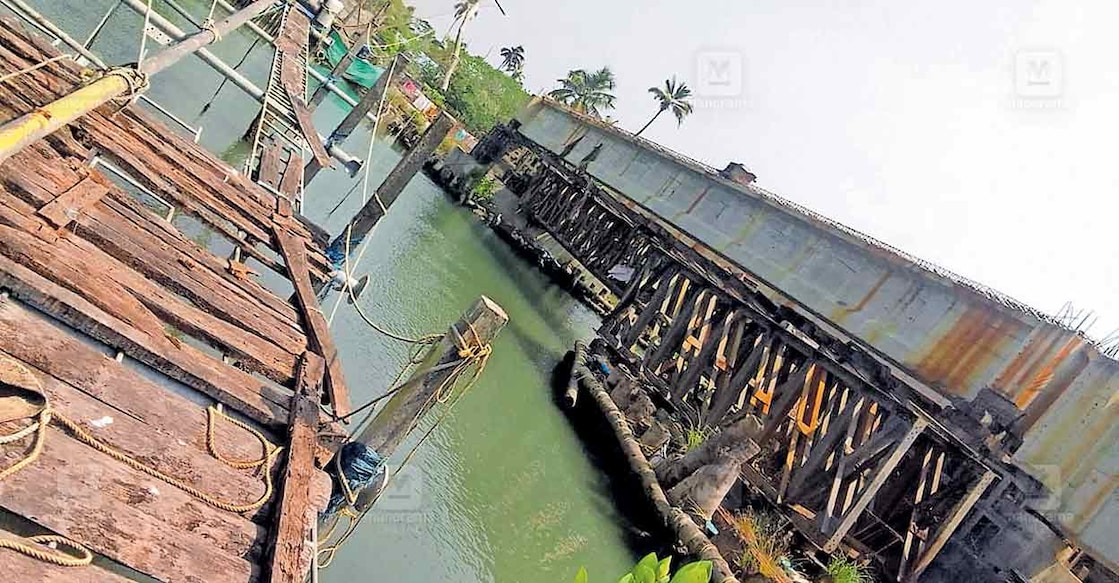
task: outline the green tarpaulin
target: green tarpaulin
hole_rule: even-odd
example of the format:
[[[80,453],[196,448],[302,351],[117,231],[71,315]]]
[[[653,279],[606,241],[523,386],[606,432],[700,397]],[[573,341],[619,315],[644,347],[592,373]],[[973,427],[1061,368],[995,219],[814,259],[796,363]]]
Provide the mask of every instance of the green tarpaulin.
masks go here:
[[[371,87],[385,70],[361,59],[355,59],[343,76],[345,79],[367,88]],[[326,50],[327,59],[332,67],[342,60],[349,50],[344,41],[336,30],[330,34],[333,41]]]

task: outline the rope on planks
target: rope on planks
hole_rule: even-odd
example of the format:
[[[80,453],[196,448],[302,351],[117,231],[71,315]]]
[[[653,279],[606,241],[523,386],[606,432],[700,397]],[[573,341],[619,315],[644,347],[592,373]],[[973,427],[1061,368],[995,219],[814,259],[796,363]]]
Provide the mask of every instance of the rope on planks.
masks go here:
[[[66,54],[62,54],[29,66],[17,71],[1,76],[0,77],[0,83],[4,83],[10,80],[32,72],[58,61],[65,60],[72,60],[74,59],[73,55]]]
[[[230,468],[260,470],[266,490],[256,501],[240,504],[224,501],[193,486],[187,482],[164,473],[107,444],[86,431],[80,424],[53,409],[37,378],[22,363],[4,358],[0,363],[0,371],[6,378],[0,378],[0,387],[14,388],[28,394],[32,394],[43,403],[33,415],[5,421],[33,420],[31,424],[12,433],[0,435],[0,445],[9,444],[33,435],[35,440],[30,452],[16,463],[0,471],[0,482],[36,461],[41,455],[46,439],[48,425],[53,421],[69,432],[80,442],[132,468],[162,481],[213,507],[233,513],[247,513],[259,509],[272,497],[274,490],[271,474],[277,457],[284,448],[272,445],[257,429],[227,415],[217,407],[208,407],[206,443],[209,454]],[[75,550],[78,556],[59,552],[51,548],[37,548],[18,541],[0,537],[0,546],[39,560],[66,567],[88,565],[93,560],[90,551],[80,544],[65,537],[53,535],[43,535],[24,539],[33,543],[61,545]],[[228,458],[219,451],[215,428],[221,419],[248,432],[258,440],[262,448],[261,458],[245,460]]]
[[[472,324],[467,322],[473,340],[467,340],[457,327],[452,324],[451,331],[458,351],[456,360],[418,373],[413,377],[421,379],[434,372],[451,368],[452,372],[436,389],[410,422],[407,433],[411,433],[419,424],[423,413],[436,402],[447,404],[433,424],[424,433],[387,480],[385,486],[380,489],[363,509],[357,510],[358,495],[352,488],[363,484],[351,482],[351,477],[342,471],[342,466],[335,463],[336,473],[331,478],[340,488],[346,502],[338,513],[322,538],[328,541],[337,528],[343,516],[349,520],[346,529],[334,544],[319,547],[319,570],[330,566],[338,552],[355,530],[363,518],[372,508],[390,483],[411,461],[419,449],[443,422],[461,398],[473,388],[484,371],[493,352],[491,344],[479,342],[480,337]],[[475,369],[463,391],[454,394],[454,387],[458,379],[471,367]],[[368,482],[372,483],[384,468],[375,468],[375,474],[369,477]]]

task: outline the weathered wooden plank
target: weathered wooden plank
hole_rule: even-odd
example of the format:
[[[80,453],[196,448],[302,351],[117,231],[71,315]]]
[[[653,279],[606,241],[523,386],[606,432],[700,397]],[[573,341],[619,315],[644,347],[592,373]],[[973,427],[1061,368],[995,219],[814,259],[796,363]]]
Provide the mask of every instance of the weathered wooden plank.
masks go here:
[[[286,167],[278,190],[282,193],[294,195],[298,193],[303,185],[304,167],[301,157],[296,157],[293,152],[293,156]]]
[[[260,498],[266,491],[261,478],[247,471],[234,469],[215,458],[205,448],[205,426],[190,440],[204,442],[201,447],[169,433],[160,427],[151,425],[145,420],[123,414],[113,407],[92,397],[63,381],[24,363],[49,398],[52,409],[81,424],[86,431],[103,442],[140,460],[145,464],[168,475],[186,480],[216,497],[237,504],[247,504]],[[149,387],[150,392],[137,399],[171,401],[177,415],[203,421],[208,416],[204,408],[180,398],[174,399],[170,392],[159,387]],[[223,455],[231,455],[232,448],[217,434],[216,446]],[[235,456],[239,459],[253,459],[263,456],[258,444],[253,452]],[[263,508],[250,514],[248,518],[260,518],[269,511],[267,503]],[[0,363],[15,358],[0,350]],[[254,545],[245,549],[250,554],[256,555],[261,549]],[[218,513],[225,516],[229,513],[206,507],[206,514]],[[218,422],[215,429],[229,424]]]
[[[272,551],[269,570],[271,583],[303,583],[310,566],[306,549],[310,539],[311,529],[320,509],[314,508],[311,499],[311,489],[315,468],[316,435],[321,387],[325,371],[322,357],[307,351],[300,364],[295,395],[291,407],[287,461],[282,480],[282,497],[277,507],[271,547]]]
[[[200,451],[206,451],[206,420],[204,416],[183,415],[184,407],[198,406],[157,384],[131,368],[107,356],[62,328],[60,324],[12,299],[0,300],[0,349],[53,379],[66,383],[116,410],[120,414],[142,421],[157,431],[189,445]],[[226,424],[218,424],[215,435],[229,455],[243,460],[260,456],[260,446],[255,438]]]
[[[275,236],[280,245],[281,251],[292,277],[295,293],[296,302],[302,311],[309,343],[314,351],[324,357],[326,368],[326,391],[335,416],[345,416],[350,410],[349,396],[336,347],[328,325],[319,305],[308,274],[304,247],[286,229],[291,220],[278,218],[274,225]]]
[[[824,551],[830,553],[836,549],[870,503],[890,475],[904,457],[912,445],[928,425],[926,420],[919,418],[913,424],[884,461],[879,465],[869,483],[861,490],[856,501],[847,511],[834,531],[830,531],[830,536],[823,547]]]
[[[206,394],[253,419],[268,425],[283,423],[287,417],[286,403],[289,397],[279,390],[265,385],[248,374],[215,360],[186,344],[175,346],[166,341],[162,342],[109,314],[70,290],[64,288],[6,257],[0,256],[0,287],[6,288],[16,297],[50,314],[69,325],[117,349],[179,381]]]
[[[133,299],[145,308],[177,328],[191,335],[208,340],[225,351],[244,359],[247,366],[281,383],[293,380],[296,356],[268,341],[211,315],[183,301],[80,238],[71,236],[60,238],[51,245],[33,236],[38,219],[22,215],[4,203],[24,204],[0,194],[0,222],[19,225],[25,232],[1,226],[0,252],[90,300],[115,316],[132,319],[137,311],[126,302],[117,301]],[[145,330],[152,335],[164,327],[157,321],[154,326],[148,321]]]
[[[323,167],[329,167],[332,163],[330,156],[323,144],[314,125],[309,108],[304,103],[301,97],[295,93],[291,87],[285,87],[292,104],[301,132],[308,144],[317,163]]]
[[[223,285],[223,300],[238,302],[235,309],[243,313],[243,320],[249,329],[258,329],[254,324],[258,318],[269,323],[268,334],[276,333],[298,340],[304,336],[298,324],[299,315],[293,306],[280,298],[251,278],[239,277],[229,271],[230,260],[216,256],[203,249],[166,222],[156,220],[149,214],[145,214],[137,201],[124,193],[114,192],[90,212],[90,218],[98,218],[103,214],[111,214],[125,223],[119,228],[127,228],[146,233],[157,240],[153,254],[161,254],[159,261],[128,255],[131,264],[146,275],[170,287],[172,281],[198,280],[209,285]],[[205,298],[193,297],[184,289],[175,289],[195,302],[206,302]],[[93,221],[80,220],[79,224],[86,228],[94,228]],[[113,249],[110,253],[124,260],[123,250]],[[213,284],[209,283],[210,276],[222,280]],[[281,344],[290,350],[297,347]],[[273,331],[272,325],[280,329]]]
[[[37,213],[55,227],[60,228],[69,224],[87,207],[97,203],[109,190],[106,179],[96,174],[90,173],[75,186],[67,190],[40,208]]]
[[[235,220],[242,218],[255,222],[256,229],[240,229],[269,244],[267,236],[268,220],[275,203],[272,195],[241,178],[237,172],[194,143],[168,130],[161,124],[140,111],[126,110],[118,114],[113,107],[81,118],[76,124],[89,134],[89,139],[119,162],[133,151],[140,152],[145,162],[159,166],[159,171],[152,175],[172,178],[175,190],[190,193],[188,197],[199,198],[199,203],[188,205],[172,197],[188,211],[211,225],[225,227],[221,219]],[[79,66],[69,63],[58,63],[43,70],[21,76],[11,82],[26,90],[28,104],[36,104],[51,100],[81,81]],[[0,43],[14,49],[11,45],[19,45],[19,68],[42,61],[58,54],[56,49],[32,46],[16,34],[4,34]],[[325,258],[318,248],[309,248],[310,261],[316,266],[315,277],[322,279],[329,269]],[[62,132],[59,139],[50,138],[51,143],[63,142],[72,146],[76,144]],[[236,229],[223,228],[223,234],[236,239]],[[6,103],[14,96],[0,86]],[[300,233],[310,242],[309,232]],[[173,193],[161,192],[165,197]]]
[[[162,580],[245,582],[253,577],[254,565],[236,555],[251,548],[257,535],[257,527],[246,519],[218,520],[214,514],[205,512],[202,504],[171,486],[140,473],[78,442],[52,426],[48,431],[42,453],[36,462],[0,482],[0,505],[102,554]],[[24,452],[10,450],[4,461],[8,465]],[[241,521],[243,528],[237,528],[235,520]]]
[[[87,209],[77,217],[75,233],[94,243],[114,257],[178,294],[182,295],[206,311],[253,332],[262,339],[274,342],[293,354],[301,353],[307,341],[297,323],[298,315],[294,308],[258,284],[234,276],[227,268],[230,261],[216,257],[185,237],[165,221],[145,211],[137,201],[114,187],[101,203]],[[37,168],[30,168],[31,173],[13,170],[5,179],[11,185],[19,185],[13,192],[35,206],[45,197],[53,179]],[[39,179],[45,180],[47,184],[36,184]]]
[[[277,143],[273,143],[264,147],[260,159],[257,177],[258,180],[267,184],[274,188],[278,188],[281,178],[280,164],[283,147]]]

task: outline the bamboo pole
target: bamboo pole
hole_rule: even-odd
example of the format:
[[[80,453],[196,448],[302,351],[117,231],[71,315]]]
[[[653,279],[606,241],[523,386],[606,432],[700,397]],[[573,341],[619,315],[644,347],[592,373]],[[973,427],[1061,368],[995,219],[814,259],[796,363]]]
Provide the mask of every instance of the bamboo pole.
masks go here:
[[[730,566],[715,546],[687,513],[671,504],[660,485],[653,469],[641,449],[624,416],[600,382],[587,370],[579,385],[589,393],[615,434],[624,456],[638,480],[644,493],[654,506],[664,524],[688,550],[689,554],[702,560],[710,560],[713,565],[712,583],[739,583]],[[576,367],[586,368],[585,363],[577,363]]]
[[[4,162],[27,146],[52,133],[111,100],[129,96],[144,89],[143,83],[145,78],[163,71],[185,57],[214,42],[223,35],[241,26],[273,6],[273,0],[257,0],[246,8],[215,24],[213,28],[200,31],[146,60],[138,67],[138,71],[117,70],[53,102],[5,123],[0,129],[0,163]]]

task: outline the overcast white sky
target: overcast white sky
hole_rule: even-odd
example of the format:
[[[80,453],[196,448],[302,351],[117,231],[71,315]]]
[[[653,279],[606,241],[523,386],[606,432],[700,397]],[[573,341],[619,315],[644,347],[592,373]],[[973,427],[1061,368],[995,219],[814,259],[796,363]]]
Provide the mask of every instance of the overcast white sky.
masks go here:
[[[1051,313],[1068,300],[1101,314],[1091,334],[1099,338],[1119,327],[1119,162],[1119,3],[1112,0],[895,1],[695,0],[688,2],[661,0],[501,0],[509,15],[503,18],[491,0],[486,5],[465,33],[472,51],[499,63],[501,46],[524,45],[526,53],[526,86],[537,92],[549,89],[570,69],[610,66],[618,76],[618,107],[612,114],[624,128],[635,132],[656,110],[647,88],[675,74],[702,93],[712,59],[733,63],[725,54],[742,57],[742,92],[737,98],[699,97],[696,112],[681,128],[664,116],[644,135],[719,168],[734,159],[756,172],[760,185],[903,249],[993,287]],[[443,33],[450,23],[453,0],[414,0],[418,13]]]

